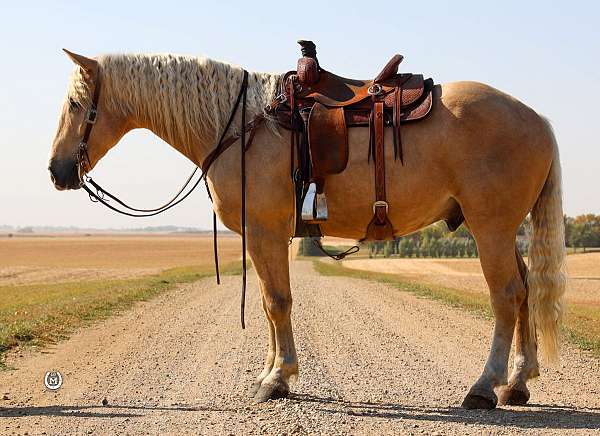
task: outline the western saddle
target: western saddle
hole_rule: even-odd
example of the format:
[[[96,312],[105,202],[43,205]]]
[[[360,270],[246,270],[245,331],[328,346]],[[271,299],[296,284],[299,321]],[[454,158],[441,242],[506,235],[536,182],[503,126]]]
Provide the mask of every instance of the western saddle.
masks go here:
[[[340,77],[321,68],[316,56],[316,45],[311,41],[300,40],[302,56],[298,61],[297,70],[286,73],[280,83],[280,88],[275,105],[266,109],[269,115],[275,116],[279,124],[292,132],[292,175],[296,189],[296,236],[321,236],[319,223],[327,220],[328,214],[325,192],[325,183],[327,176],[341,173],[346,168],[349,154],[347,128],[352,127],[369,127],[370,135],[368,161],[374,160],[375,198],[373,205],[373,217],[368,226],[364,240],[377,240],[394,239],[394,230],[388,216],[388,204],[386,200],[384,137],[385,127],[392,127],[395,159],[404,164],[400,128],[402,123],[422,119],[431,111],[433,79],[424,80],[421,74],[398,73],[398,67],[404,57],[398,54],[394,55],[379,74],[372,80],[357,80]]]

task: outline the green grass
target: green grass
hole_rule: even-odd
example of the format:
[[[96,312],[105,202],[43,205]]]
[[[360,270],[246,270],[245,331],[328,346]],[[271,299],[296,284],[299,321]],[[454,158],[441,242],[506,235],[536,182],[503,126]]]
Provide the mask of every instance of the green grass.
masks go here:
[[[194,266],[168,269],[158,274],[119,280],[98,280],[44,284],[32,284],[5,286],[0,286],[0,363],[5,352],[19,345],[42,345],[66,338],[75,329],[129,308],[136,302],[145,301],[180,284],[193,282],[215,274],[211,268]],[[239,274],[241,270],[241,262],[235,262],[222,268],[222,274]]]
[[[493,315],[487,294],[470,292],[441,286],[425,285],[414,281],[408,280],[397,274],[363,271],[347,268],[338,264],[324,262],[315,260],[313,264],[316,271],[323,275],[330,276],[343,276],[374,281],[388,284],[402,291],[407,292],[423,298],[439,301],[450,306],[466,310],[477,315],[492,320]],[[566,340],[580,348],[589,352],[596,357],[600,358],[600,305],[583,305],[570,303],[567,307],[567,313],[563,325],[563,336]]]
[[[564,321],[563,328],[566,338],[572,343],[584,350],[590,351],[594,355],[600,358],[600,306],[596,305],[591,305],[569,304],[567,307],[567,313]]]

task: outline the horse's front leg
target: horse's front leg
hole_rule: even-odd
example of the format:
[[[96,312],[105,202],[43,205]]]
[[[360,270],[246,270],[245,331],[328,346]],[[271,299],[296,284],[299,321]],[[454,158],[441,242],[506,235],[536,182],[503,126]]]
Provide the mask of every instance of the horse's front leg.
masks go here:
[[[285,397],[289,394],[289,379],[298,374],[298,365],[292,330],[291,317],[292,298],[290,289],[288,255],[288,240],[285,233],[265,229],[258,226],[248,226],[248,251],[259,279],[262,294],[263,306],[269,326],[270,345],[263,371],[254,385],[254,399],[258,402]]]
[[[267,355],[265,359],[263,370],[255,380],[250,389],[249,392],[250,397],[254,397],[260,388],[263,380],[267,377],[272,370],[275,358],[276,350],[275,330],[273,322],[269,318],[264,296],[265,292],[261,281],[260,285],[262,306],[266,316],[269,330],[269,343]]]

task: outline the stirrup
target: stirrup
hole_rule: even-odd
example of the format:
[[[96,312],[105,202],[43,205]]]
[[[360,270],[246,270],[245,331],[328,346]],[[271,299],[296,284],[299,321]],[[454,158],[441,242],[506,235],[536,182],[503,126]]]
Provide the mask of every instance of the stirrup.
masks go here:
[[[303,221],[310,221],[314,220],[314,207],[316,192],[316,184],[313,182],[309,184],[309,187],[303,201],[301,217]]]
[[[316,183],[311,182],[303,201],[301,217],[303,221],[313,222],[314,221],[326,221],[328,217],[328,212],[325,194],[316,192]]]
[[[328,212],[326,198],[324,193],[317,193],[315,202],[316,206],[316,214],[315,221],[326,221],[328,218]]]

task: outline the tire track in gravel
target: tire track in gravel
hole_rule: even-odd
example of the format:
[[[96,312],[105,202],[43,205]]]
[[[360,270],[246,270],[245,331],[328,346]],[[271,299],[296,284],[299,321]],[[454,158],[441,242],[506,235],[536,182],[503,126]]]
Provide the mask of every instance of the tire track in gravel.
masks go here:
[[[247,305],[247,330],[239,330],[239,277],[225,277],[218,288],[212,278],[185,285],[75,334],[72,338],[40,352],[23,349],[8,362],[18,369],[0,373],[0,394],[7,393],[8,400],[0,400],[0,434],[165,434],[459,434],[575,433],[588,434],[600,430],[600,362],[567,346],[559,368],[543,369],[541,378],[531,384],[533,406],[498,409],[493,411],[466,411],[458,407],[470,384],[478,377],[486,357],[492,323],[461,311],[405,293],[387,285],[340,277],[320,277],[308,262],[293,262],[292,281],[294,300],[293,321],[301,375],[289,398],[256,405],[246,395],[248,388],[261,369],[267,342],[267,329],[254,276],[250,276]],[[66,378],[63,386],[56,394],[45,390],[42,383],[44,371],[58,368]],[[103,407],[100,402],[106,397],[109,405]]]

